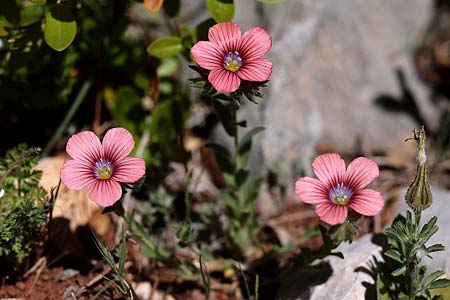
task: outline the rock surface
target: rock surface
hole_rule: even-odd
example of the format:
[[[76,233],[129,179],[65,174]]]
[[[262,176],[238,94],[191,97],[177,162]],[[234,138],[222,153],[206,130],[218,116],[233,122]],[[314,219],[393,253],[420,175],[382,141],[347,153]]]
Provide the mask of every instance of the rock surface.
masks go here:
[[[376,261],[382,262],[381,254],[383,241],[381,236],[367,235],[351,244],[343,244],[337,249],[344,254],[345,260],[335,257],[329,257],[324,260],[329,263],[329,267],[316,272],[303,271],[292,274],[282,285],[277,300],[328,300],[331,294],[336,299],[354,300],[359,299],[375,299],[374,278],[369,274]],[[428,274],[440,268],[445,271],[447,278],[450,278],[450,236],[447,231],[450,226],[450,216],[448,212],[448,202],[450,198],[450,191],[432,186],[433,200],[433,205],[422,213],[422,220],[427,221],[433,216],[437,216],[440,230],[434,235],[426,245],[429,246],[436,243],[442,244],[446,247],[445,251],[432,253],[433,259],[424,258]],[[401,196],[398,212],[404,215],[408,207]],[[405,195],[406,188],[404,188],[399,195]]]
[[[375,289],[374,285],[375,281],[371,274],[371,270],[375,266],[377,261],[381,261],[381,251],[382,247],[375,243],[377,236],[367,235],[351,244],[343,244],[336,250],[343,253],[345,260],[334,256],[327,257],[324,261],[329,264],[317,271],[300,271],[291,275],[288,280],[283,282],[276,300],[328,300],[332,294],[334,299],[356,300],[367,299],[376,299]]]
[[[432,128],[438,127],[440,109],[431,102],[428,88],[418,79],[412,59],[411,50],[427,26],[432,13],[433,1],[413,0],[380,1],[376,0],[357,1],[353,0],[297,0],[271,4],[245,0],[235,0],[235,22],[239,23],[243,32],[255,26],[265,26],[272,35],[273,47],[267,56],[273,63],[273,71],[270,82],[265,91],[266,96],[258,105],[246,104],[240,112],[240,118],[248,121],[248,129],[263,125],[267,130],[256,137],[252,152],[252,162],[254,173],[275,165],[281,172],[280,177],[285,185],[288,198],[295,199],[293,183],[300,174],[299,167],[304,167],[307,172],[318,145],[325,145],[328,150],[354,153],[355,144],[362,144],[363,148],[375,151],[384,151],[400,143],[420,123]],[[184,19],[194,26],[209,17],[203,2],[186,0]],[[264,215],[277,214],[281,205],[271,205],[271,194],[263,197]],[[232,141],[219,126],[213,138],[223,145],[231,146]]]

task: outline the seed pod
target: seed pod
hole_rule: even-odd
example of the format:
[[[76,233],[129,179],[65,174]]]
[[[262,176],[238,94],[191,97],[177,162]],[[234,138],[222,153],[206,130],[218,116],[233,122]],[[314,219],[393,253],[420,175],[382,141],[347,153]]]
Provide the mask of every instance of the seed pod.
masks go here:
[[[414,130],[414,135],[413,139],[417,142],[417,169],[416,174],[414,179],[410,185],[405,195],[405,200],[412,210],[414,210],[417,214],[429,207],[432,203],[432,196],[428,179],[428,173],[426,165],[427,155],[426,157],[425,142],[425,131],[423,125],[420,130]]]

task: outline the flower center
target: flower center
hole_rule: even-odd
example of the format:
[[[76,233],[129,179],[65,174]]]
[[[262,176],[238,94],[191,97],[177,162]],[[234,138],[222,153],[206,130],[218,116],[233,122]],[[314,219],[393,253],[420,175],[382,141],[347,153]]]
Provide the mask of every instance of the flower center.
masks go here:
[[[329,191],[329,198],[332,203],[340,205],[346,205],[349,201],[353,193],[351,189],[349,187],[345,186],[341,183],[340,183]]]
[[[102,158],[103,159],[101,159],[95,163],[94,168],[94,175],[99,179],[108,179],[112,176],[114,168],[112,163],[107,160]]]
[[[242,66],[243,62],[243,61],[238,51],[230,51],[224,58],[223,67],[227,70],[234,72],[238,71],[241,66]]]

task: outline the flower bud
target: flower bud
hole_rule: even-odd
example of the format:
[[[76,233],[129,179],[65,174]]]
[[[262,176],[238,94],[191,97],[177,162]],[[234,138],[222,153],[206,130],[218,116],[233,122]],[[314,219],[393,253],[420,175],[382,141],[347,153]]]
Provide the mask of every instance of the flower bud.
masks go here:
[[[413,139],[417,142],[417,169],[416,174],[414,179],[410,185],[405,195],[405,202],[409,205],[411,209],[418,213],[427,208],[432,204],[432,196],[428,179],[428,173],[426,163],[427,158],[425,148],[425,131],[423,125],[420,130],[414,130],[414,135]]]

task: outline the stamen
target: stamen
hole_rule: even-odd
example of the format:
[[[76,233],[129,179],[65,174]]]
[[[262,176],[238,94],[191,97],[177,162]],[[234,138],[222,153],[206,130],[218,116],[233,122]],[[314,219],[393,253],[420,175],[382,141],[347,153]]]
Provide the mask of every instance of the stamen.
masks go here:
[[[343,183],[340,183],[329,191],[329,198],[332,203],[340,205],[346,205],[350,200],[353,193],[352,190],[348,187],[343,185]]]
[[[235,72],[239,70],[243,64],[243,61],[238,51],[231,51],[233,52],[229,52],[224,58],[224,60],[223,65],[225,69],[230,71]]]
[[[103,159],[101,159],[95,163],[94,168],[94,175],[99,179],[108,179],[112,176],[114,168],[112,163],[107,160],[102,158]]]

